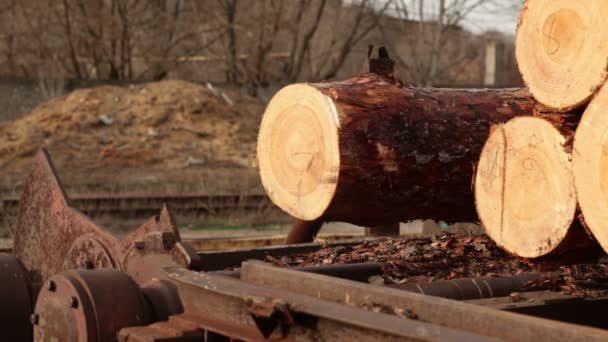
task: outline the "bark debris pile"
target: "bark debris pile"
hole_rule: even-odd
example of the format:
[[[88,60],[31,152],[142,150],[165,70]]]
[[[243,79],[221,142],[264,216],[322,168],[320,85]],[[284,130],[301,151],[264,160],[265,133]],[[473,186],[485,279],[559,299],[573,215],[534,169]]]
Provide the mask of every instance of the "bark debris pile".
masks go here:
[[[608,260],[602,258],[598,263],[562,266],[557,263],[549,263],[516,257],[509,254],[500,248],[486,235],[472,236],[460,236],[455,234],[445,233],[440,236],[408,239],[402,238],[383,238],[363,242],[359,245],[327,247],[308,254],[299,254],[278,258],[268,255],[266,261],[278,267],[313,266],[375,262],[383,264],[381,278],[372,277],[369,282],[386,284],[405,283],[423,283],[462,278],[485,277],[502,277],[528,272],[542,271],[548,275],[527,284],[521,290],[544,290],[559,291],[577,296],[592,297],[608,295]]]

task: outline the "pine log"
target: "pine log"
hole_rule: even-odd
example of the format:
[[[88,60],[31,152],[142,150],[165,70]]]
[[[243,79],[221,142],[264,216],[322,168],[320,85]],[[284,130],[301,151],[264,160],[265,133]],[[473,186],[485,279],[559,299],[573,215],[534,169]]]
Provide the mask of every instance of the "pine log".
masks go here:
[[[492,125],[498,124],[520,115],[528,115],[534,113],[535,103],[525,89],[491,89],[471,90],[437,89],[405,87],[375,74],[365,74],[340,82],[289,85],[276,94],[267,107],[259,132],[257,157],[263,185],[273,202],[294,217],[304,220],[342,221],[365,226],[372,226],[423,218],[460,222],[477,221],[471,184],[474,166]]]
[[[606,61],[608,57],[608,22],[605,17],[608,13],[608,1],[537,0],[526,0],[521,9],[516,38],[516,56],[519,68],[524,80],[536,100],[553,110],[565,112],[585,104],[603,83],[606,78]]]
[[[517,117],[495,128],[490,135],[481,153],[475,180],[475,196],[479,217],[488,234],[499,246],[516,255],[531,258],[539,257],[569,249],[574,243],[571,239],[579,239],[581,235],[572,230],[577,204],[571,161],[570,138],[574,132],[569,128],[575,115],[564,114],[561,120],[550,121],[539,117]]]
[[[587,107],[581,119],[574,138],[573,155],[573,168],[576,188],[580,207],[584,216],[585,225],[593,234],[605,251],[608,251],[608,112],[608,86],[603,86]]]

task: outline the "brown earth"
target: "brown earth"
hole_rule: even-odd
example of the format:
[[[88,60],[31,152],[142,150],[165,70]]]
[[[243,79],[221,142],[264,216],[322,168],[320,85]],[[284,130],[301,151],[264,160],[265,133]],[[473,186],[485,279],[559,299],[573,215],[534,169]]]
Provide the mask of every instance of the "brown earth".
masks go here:
[[[64,182],[77,192],[88,191],[120,191],[131,186],[137,190],[169,186],[173,184],[195,184],[185,186],[189,191],[222,192],[222,189],[208,189],[213,184],[223,183],[234,188],[234,182],[246,182],[249,188],[259,188],[256,170],[252,168],[258,129],[265,105],[256,99],[228,92],[229,100],[199,84],[171,80],[124,87],[106,86],[78,90],[39,105],[31,113],[16,121],[0,124],[0,193],[17,193],[37,150],[42,146],[47,146]],[[199,189],[200,182],[207,184]]]

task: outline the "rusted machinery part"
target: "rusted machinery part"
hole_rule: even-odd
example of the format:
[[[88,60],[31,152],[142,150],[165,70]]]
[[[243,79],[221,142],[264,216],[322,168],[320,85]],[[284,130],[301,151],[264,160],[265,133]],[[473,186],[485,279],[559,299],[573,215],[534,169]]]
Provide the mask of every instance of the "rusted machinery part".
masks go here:
[[[32,337],[32,327],[30,322],[30,318],[33,308],[35,298],[36,288],[29,278],[28,272],[21,262],[14,256],[7,254],[0,254],[0,308],[0,331],[2,331],[2,340],[13,341],[31,341]]]
[[[98,241],[107,251],[111,260],[117,260],[113,257],[117,252],[114,248],[119,245],[116,238],[96,225],[88,218],[71,207],[60,180],[51,161],[47,151],[43,149],[36,156],[33,167],[25,183],[21,199],[14,239],[14,253],[24,264],[28,270],[39,273],[41,278],[45,279],[63,270],[64,263],[71,265],[71,261],[66,261],[66,257],[70,255],[79,263],[84,257],[79,254],[80,246],[89,244],[96,245]],[[96,241],[88,243],[78,239],[85,235],[94,236]],[[94,255],[99,256],[97,247]]]
[[[199,257],[195,250],[187,242],[182,242],[174,219],[169,209],[165,206],[159,216],[151,218],[121,242],[120,268],[133,277],[139,284],[143,284],[153,278],[162,276],[162,268],[172,266],[182,267],[188,269],[198,267]]]
[[[176,286],[172,283],[165,279],[160,279],[156,278],[143,285],[141,289],[143,294],[151,309],[152,321],[157,322],[168,320],[170,316],[178,314],[184,311]]]
[[[168,319],[144,326],[137,324],[123,327],[116,335],[119,341],[132,342],[222,340],[230,338],[238,340],[261,340],[279,338],[305,340],[347,340],[355,335],[364,340],[435,340],[439,337],[445,340],[455,340],[484,341],[493,339],[430,324],[365,310],[347,305],[329,302],[283,290],[253,285],[237,279],[206,273],[199,273],[179,268],[166,268],[167,278],[142,288],[151,308],[158,310],[159,304],[176,309],[185,311],[175,314],[168,311]],[[101,288],[87,288],[94,295]],[[88,271],[94,275],[102,270]],[[98,312],[98,317],[106,317]],[[165,318],[159,315],[154,319]],[[65,329],[75,330],[74,326]]]
[[[547,273],[524,273],[516,275],[504,277],[489,277],[467,278],[440,281],[428,283],[415,283],[393,284],[387,286],[390,287],[432,296],[461,300],[466,300],[499,297],[507,296],[514,292],[521,292],[525,284],[543,277],[547,276]]]
[[[306,296],[288,290],[256,285],[242,280],[210,273],[199,273],[183,269],[166,269],[168,278],[176,285],[184,306],[184,316],[193,318],[200,328],[218,333],[235,340],[260,340],[271,339],[283,340],[351,340],[356,336],[358,340],[371,341],[389,341],[406,340],[429,341],[435,340],[454,341],[488,341],[494,339],[436,325],[377,312],[369,311],[353,306],[319,299],[313,296]]]
[[[47,280],[40,292],[31,321],[34,326],[34,341],[111,341],[116,340],[116,333],[123,327],[144,325],[151,322],[151,310],[149,305],[145,300],[137,283],[125,273],[113,269],[69,271],[56,275]]]
[[[29,270],[35,273],[44,280],[55,274],[68,269],[83,268],[89,269],[116,268],[131,274],[141,284],[158,275],[162,266],[176,266],[190,268],[198,262],[198,256],[186,243],[182,242],[173,215],[166,206],[162,208],[160,215],[149,219],[122,241],[118,239],[84,215],[70,206],[68,198],[47,151],[42,149],[36,157],[33,168],[24,186],[23,194],[21,199],[14,242],[14,252]]]
[[[306,221],[298,219],[294,219],[294,221],[286,239],[286,244],[308,243],[313,241],[323,225],[323,221],[319,220],[311,221]]]
[[[31,321],[34,326],[34,341],[117,341],[136,341],[135,336],[141,337],[143,341],[157,341],[151,336],[183,341],[199,341],[203,339],[202,331],[192,322],[180,320],[179,316],[184,310],[175,284],[165,279],[153,279],[141,287],[126,273],[113,269],[99,270],[70,270],[54,276],[47,280],[40,292]],[[119,331],[126,327],[128,332],[119,336]],[[31,339],[31,327],[28,315],[27,320]]]

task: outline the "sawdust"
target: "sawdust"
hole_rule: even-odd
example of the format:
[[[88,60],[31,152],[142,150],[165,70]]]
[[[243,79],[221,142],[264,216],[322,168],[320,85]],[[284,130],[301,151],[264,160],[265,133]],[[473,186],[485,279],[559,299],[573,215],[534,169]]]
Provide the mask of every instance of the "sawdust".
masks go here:
[[[0,124],[0,178],[22,177],[27,171],[35,153],[42,145],[48,148],[61,175],[92,177],[101,172],[111,179],[114,170],[129,170],[141,178],[150,173],[189,169],[250,168],[254,156],[257,133],[264,107],[260,101],[229,92],[228,99],[202,85],[181,81],[171,80],[124,87],[106,86],[78,90],[39,105],[31,113],[16,121]]]

